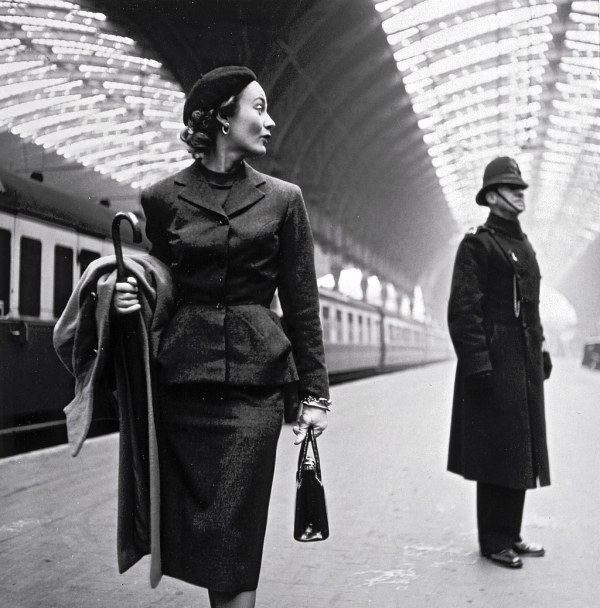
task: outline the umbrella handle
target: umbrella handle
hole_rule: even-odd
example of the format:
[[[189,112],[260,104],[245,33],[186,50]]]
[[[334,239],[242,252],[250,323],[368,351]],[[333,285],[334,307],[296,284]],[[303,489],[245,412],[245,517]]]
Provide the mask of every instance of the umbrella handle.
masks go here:
[[[117,212],[112,222],[112,237],[115,253],[117,268],[117,280],[121,281],[125,280],[125,270],[121,243],[120,226],[121,221],[126,220],[131,226],[133,233],[133,239],[134,243],[138,243],[142,241],[142,236],[137,217],[131,212]]]

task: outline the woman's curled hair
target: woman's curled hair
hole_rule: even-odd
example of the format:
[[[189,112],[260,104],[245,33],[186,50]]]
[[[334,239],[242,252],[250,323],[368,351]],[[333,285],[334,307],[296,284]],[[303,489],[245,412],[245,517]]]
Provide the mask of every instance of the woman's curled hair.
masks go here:
[[[190,153],[194,158],[199,158],[203,156],[206,151],[214,147],[218,131],[222,128],[222,123],[218,121],[217,115],[225,119],[234,115],[237,109],[239,95],[235,95],[226,100],[217,108],[210,109],[205,111],[197,110],[193,111],[189,120],[187,128],[180,132],[180,139],[184,142]]]

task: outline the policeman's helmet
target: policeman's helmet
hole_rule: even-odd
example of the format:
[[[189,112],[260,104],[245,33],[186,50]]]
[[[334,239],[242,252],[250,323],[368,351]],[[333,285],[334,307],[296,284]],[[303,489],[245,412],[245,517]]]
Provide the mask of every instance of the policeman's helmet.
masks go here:
[[[496,186],[505,185],[515,185],[525,189],[529,186],[521,177],[521,172],[518,165],[514,159],[505,156],[496,158],[487,165],[484,171],[483,184],[476,196],[477,205],[488,206],[485,196],[488,191],[493,190]]]

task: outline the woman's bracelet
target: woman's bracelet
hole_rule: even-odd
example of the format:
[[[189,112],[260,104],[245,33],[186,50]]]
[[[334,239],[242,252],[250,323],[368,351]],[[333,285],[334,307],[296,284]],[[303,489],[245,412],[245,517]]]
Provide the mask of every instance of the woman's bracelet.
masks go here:
[[[329,412],[331,403],[332,403],[330,399],[322,398],[318,398],[311,396],[301,399],[301,404],[304,406],[308,406],[317,408],[322,409]]]

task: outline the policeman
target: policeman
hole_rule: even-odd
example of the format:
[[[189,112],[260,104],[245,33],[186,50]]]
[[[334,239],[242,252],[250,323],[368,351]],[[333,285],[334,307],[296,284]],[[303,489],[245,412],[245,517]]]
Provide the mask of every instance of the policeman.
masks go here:
[[[508,157],[499,157],[490,162],[485,169],[482,186],[476,196],[477,204],[490,207],[488,220],[472,234],[467,234],[459,245],[453,273],[448,311],[449,330],[458,359],[455,382],[448,465],[449,470],[477,483],[477,520],[481,554],[495,563],[510,568],[522,568],[522,556],[544,556],[543,546],[525,542],[520,535],[526,489],[550,484],[545,422],[543,381],[549,377],[552,365],[549,354],[543,349],[544,339],[539,314],[540,273],[534,250],[522,230],[518,218],[525,209],[524,191],[528,187],[515,160]]]

